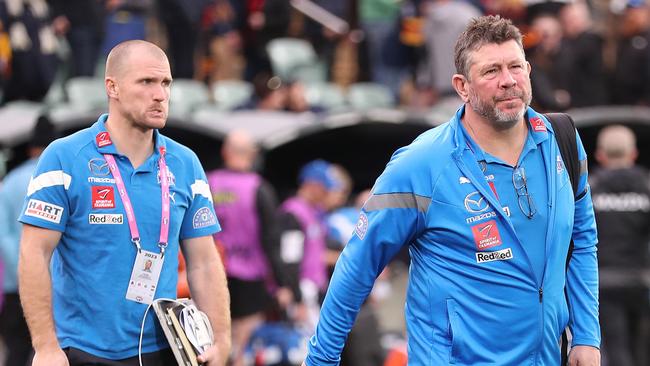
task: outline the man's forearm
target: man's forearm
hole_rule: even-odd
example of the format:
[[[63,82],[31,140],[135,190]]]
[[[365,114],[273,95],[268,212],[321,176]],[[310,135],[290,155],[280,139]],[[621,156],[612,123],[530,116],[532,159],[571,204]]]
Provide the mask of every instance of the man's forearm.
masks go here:
[[[51,254],[40,252],[32,252],[26,253],[25,245],[21,245],[21,250],[19,260],[19,291],[24,314],[31,334],[34,350],[60,348],[56,335],[53,318],[52,307],[51,276],[49,270],[49,266]]]
[[[229,354],[231,345],[230,300],[226,280],[225,272],[221,261],[217,259],[203,263],[198,266],[192,266],[187,268],[188,279],[191,293],[194,301],[199,309],[207,314],[210,320],[215,338],[215,343],[219,349],[221,354],[227,357]]]

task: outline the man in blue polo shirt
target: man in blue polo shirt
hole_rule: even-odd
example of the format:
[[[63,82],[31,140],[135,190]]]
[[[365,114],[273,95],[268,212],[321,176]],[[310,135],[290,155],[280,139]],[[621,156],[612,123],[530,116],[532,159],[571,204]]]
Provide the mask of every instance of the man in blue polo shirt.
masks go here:
[[[329,286],[315,334],[310,341],[306,366],[337,365],[346,336],[362,303],[370,291],[376,277],[401,247],[408,245],[411,259],[406,309],[409,365],[461,365],[542,366],[559,365],[561,357],[559,340],[567,324],[573,335],[569,360],[571,366],[600,366],[600,330],[598,320],[598,282],[595,221],[585,168],[581,173],[576,197],[550,123],[528,106],[531,100],[530,67],[524,56],[521,33],[510,21],[496,16],[474,18],[456,42],[453,85],[464,104],[450,121],[419,136],[412,144],[397,151],[375,184],[372,195],[364,205],[353,236],[341,255]],[[586,168],[586,155],[580,139],[576,136],[581,166]],[[565,268],[569,244],[572,239],[575,246],[569,265]]]
[[[105,85],[109,101],[109,113],[100,117],[92,126],[51,144],[42,155],[29,186],[20,221],[24,223],[19,266],[20,295],[36,352],[33,365],[138,365],[140,328],[144,326],[141,352],[145,365],[176,365],[175,361],[151,312],[143,324],[144,311],[154,298],[175,298],[179,249],[183,250],[187,263],[188,278],[194,301],[210,318],[215,338],[214,345],[199,356],[199,361],[214,365],[224,365],[230,346],[229,302],[223,267],[211,236],[220,229],[213,207],[205,174],[195,154],[187,148],[160,134],[157,130],[165,126],[172,78],[167,57],[159,47],[145,41],[128,41],[116,46],[107,57]]]

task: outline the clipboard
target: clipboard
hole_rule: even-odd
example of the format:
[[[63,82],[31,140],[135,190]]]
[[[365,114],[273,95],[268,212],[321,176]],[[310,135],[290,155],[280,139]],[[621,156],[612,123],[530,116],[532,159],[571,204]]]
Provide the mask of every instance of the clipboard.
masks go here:
[[[179,314],[185,305],[193,304],[192,300],[188,299],[179,299],[175,301],[161,300],[154,301],[152,305],[155,313],[158,319],[162,329],[179,366],[199,366],[203,365],[197,361],[197,356],[183,329],[180,324],[179,319]]]

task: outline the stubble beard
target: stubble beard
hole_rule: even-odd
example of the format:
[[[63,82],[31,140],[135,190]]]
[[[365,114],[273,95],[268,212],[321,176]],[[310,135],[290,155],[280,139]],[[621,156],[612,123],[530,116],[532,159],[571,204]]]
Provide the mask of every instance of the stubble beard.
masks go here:
[[[523,119],[525,112],[531,101],[532,97],[531,92],[523,90],[519,91],[513,90],[507,93],[502,98],[518,97],[525,103],[517,112],[505,112],[498,108],[496,105],[499,100],[498,98],[492,98],[491,103],[481,99],[471,88],[469,91],[469,103],[472,110],[485,119],[491,122],[494,128],[498,130],[506,130],[514,127],[517,123]]]

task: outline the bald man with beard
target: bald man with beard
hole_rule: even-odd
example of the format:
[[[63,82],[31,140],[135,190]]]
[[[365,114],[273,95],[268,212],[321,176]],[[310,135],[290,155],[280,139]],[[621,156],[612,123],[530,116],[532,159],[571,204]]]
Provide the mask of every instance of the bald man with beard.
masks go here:
[[[20,219],[23,225],[19,266],[19,287],[24,311],[35,349],[34,366],[93,365],[139,365],[139,355],[144,365],[177,365],[152,311],[145,317],[148,306],[157,298],[175,298],[179,250],[183,251],[187,264],[188,279],[195,304],[210,318],[215,342],[199,356],[198,360],[209,365],[224,365],[230,348],[229,297],[222,263],[215,248],[212,235],[220,230],[204,172],[196,155],[189,149],[162,135],[158,130],[166,125],[172,77],[167,57],[159,47],[144,41],[127,41],[116,46],[109,54],[106,65],[105,87],[109,103],[109,111],[90,127],[52,143],[43,153],[30,183]],[[144,263],[150,260],[152,273],[143,272]]]

